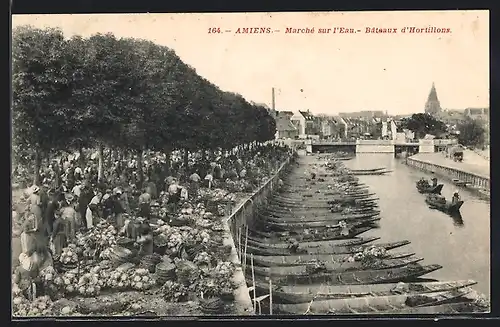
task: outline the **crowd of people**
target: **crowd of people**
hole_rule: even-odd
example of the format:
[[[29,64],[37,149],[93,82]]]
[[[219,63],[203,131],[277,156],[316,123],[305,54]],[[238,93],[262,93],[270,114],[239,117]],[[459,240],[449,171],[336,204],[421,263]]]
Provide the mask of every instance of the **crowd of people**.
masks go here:
[[[149,223],[153,216],[152,206],[164,207],[170,215],[174,216],[182,202],[196,199],[201,188],[224,187],[225,183],[240,179],[244,179],[259,184],[264,173],[276,169],[293,151],[288,147],[277,144],[266,144],[253,146],[230,155],[226,154],[221,151],[209,154],[192,154],[186,167],[181,157],[174,154],[169,158],[162,154],[147,152],[141,160],[129,159],[117,159],[106,169],[107,175],[98,178],[98,159],[91,155],[87,161],[71,154],[52,161],[41,173],[41,185],[33,185],[25,191],[25,199],[26,207],[24,212],[13,212],[13,220],[22,221],[21,244],[21,252],[14,276],[18,285],[24,285],[23,291],[30,295],[36,285],[36,278],[45,268],[52,266],[67,245],[75,241],[76,233],[90,230],[102,221],[113,224],[120,234],[133,240],[139,249],[138,256],[153,254],[153,238]],[[143,166],[142,175],[138,170],[140,162]],[[167,160],[172,160],[170,165],[165,164]]]

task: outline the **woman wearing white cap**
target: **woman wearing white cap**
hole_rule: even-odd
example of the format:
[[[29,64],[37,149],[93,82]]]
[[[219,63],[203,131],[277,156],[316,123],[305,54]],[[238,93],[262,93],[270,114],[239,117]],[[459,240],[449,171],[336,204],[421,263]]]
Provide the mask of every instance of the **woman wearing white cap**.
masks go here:
[[[98,192],[92,199],[88,205],[87,208],[85,217],[87,226],[88,229],[93,227],[94,223],[94,217],[98,218],[97,217],[97,213],[98,207],[101,201],[102,196],[102,192]]]
[[[42,211],[42,203],[41,198],[39,193],[40,189],[37,185],[33,185],[31,189],[31,194],[30,194],[27,202],[29,207],[29,212],[32,213],[37,221],[37,229],[41,226],[43,218]]]

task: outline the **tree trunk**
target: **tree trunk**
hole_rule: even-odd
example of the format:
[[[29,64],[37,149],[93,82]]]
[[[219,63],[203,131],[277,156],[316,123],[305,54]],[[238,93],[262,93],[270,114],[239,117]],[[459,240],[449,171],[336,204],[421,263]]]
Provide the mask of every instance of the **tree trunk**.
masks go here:
[[[183,160],[184,164],[184,167],[186,171],[188,170],[189,160],[189,151],[186,149],[184,149],[184,156]]]
[[[83,148],[81,145],[79,148],[79,163],[82,169],[83,169],[83,168],[85,164],[85,158],[83,150]]]
[[[113,155],[113,151],[110,147],[108,150],[108,157],[107,155],[108,161],[108,165],[106,166],[111,167],[112,167],[113,163],[113,159],[114,159],[113,157],[114,153]]]
[[[143,162],[143,151],[142,149],[137,152],[137,157],[138,181],[138,185],[141,189],[142,188],[144,179]]]
[[[104,176],[104,154],[104,149],[102,144],[99,144],[98,147],[98,180],[101,180]]]
[[[42,160],[39,148],[35,150],[34,167],[34,175],[33,184],[39,186],[40,186],[40,172]]]

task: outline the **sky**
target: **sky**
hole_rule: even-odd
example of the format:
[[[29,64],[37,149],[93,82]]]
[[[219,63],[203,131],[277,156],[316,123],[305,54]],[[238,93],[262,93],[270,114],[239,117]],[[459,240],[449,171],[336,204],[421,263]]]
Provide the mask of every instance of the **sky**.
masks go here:
[[[271,105],[273,86],[276,91],[276,110],[310,110],[314,113],[333,114],[366,110],[382,110],[394,115],[422,112],[433,81],[441,104],[444,109],[461,109],[469,107],[489,107],[489,11],[405,12],[261,13],[181,14],[12,15],[12,26],[29,25],[41,28],[58,26],[67,36],[78,35],[86,37],[98,33],[112,33],[116,36],[146,39],[173,49],[182,60],[196,69],[198,74],[206,78],[223,90],[241,94],[249,101]],[[401,33],[404,27],[433,28],[450,29],[450,33]],[[237,34],[237,28],[268,27],[274,32],[267,34]],[[351,28],[358,33],[318,33],[318,28]],[[302,34],[285,33],[286,28],[314,28],[316,33]],[[366,28],[396,28],[398,33],[366,33]],[[221,33],[208,33],[210,28],[220,28]]]

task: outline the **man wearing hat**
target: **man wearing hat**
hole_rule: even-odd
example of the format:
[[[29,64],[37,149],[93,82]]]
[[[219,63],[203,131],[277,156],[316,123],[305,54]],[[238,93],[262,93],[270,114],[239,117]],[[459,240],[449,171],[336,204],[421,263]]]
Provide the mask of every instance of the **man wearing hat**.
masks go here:
[[[456,189],[453,195],[452,200],[451,199],[452,205],[453,205],[457,204],[460,200],[459,191],[457,190]]]
[[[139,196],[138,200],[139,204],[139,214],[143,217],[147,219],[151,218],[150,217],[151,211],[150,205],[151,201],[151,195],[147,192],[147,188],[143,188],[143,193]]]
[[[122,193],[121,189],[115,189],[113,193],[112,200],[112,214],[114,214],[115,215],[117,228],[119,230],[124,226],[124,222],[123,215],[125,213],[125,209],[123,208],[122,203],[120,200],[120,195],[121,197]]]
[[[434,177],[431,179],[432,183],[432,187],[436,187],[438,182],[438,179],[435,177]]]
[[[191,197],[195,197],[198,195],[199,185],[200,180],[201,182],[201,177],[195,172],[189,177],[190,183],[190,191],[189,193],[193,196]]]
[[[113,208],[113,193],[111,189],[107,189],[102,199],[103,211],[103,217],[105,220],[112,214]]]
[[[76,237],[77,218],[77,214],[75,208],[75,200],[74,196],[70,193],[65,193],[65,200],[62,205],[61,212],[61,219],[65,221],[67,229],[67,236],[70,243],[74,241]]]

